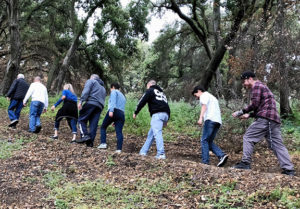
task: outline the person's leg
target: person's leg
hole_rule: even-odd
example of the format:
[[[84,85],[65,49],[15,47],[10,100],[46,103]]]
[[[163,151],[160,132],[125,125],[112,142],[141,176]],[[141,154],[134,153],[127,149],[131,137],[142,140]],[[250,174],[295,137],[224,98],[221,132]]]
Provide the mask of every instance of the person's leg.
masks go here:
[[[125,121],[125,116],[123,111],[119,110],[117,110],[115,109],[114,115],[115,123],[114,121],[115,125],[115,129],[117,138],[117,150],[122,150],[123,140],[123,135],[122,131]]]
[[[157,113],[155,114],[154,114],[151,121],[151,125],[153,132],[154,137],[156,142],[157,152],[157,157],[165,154],[164,147],[163,137],[162,132],[163,126],[168,120],[168,115],[165,113]]]
[[[16,108],[15,113],[16,119],[19,120],[21,111],[23,107],[23,101],[21,100],[17,100]]]
[[[94,106],[94,109],[89,120],[89,126],[91,142],[93,143],[97,132],[98,124],[102,110],[101,108]]]
[[[44,104],[42,102],[38,102],[37,110],[36,119],[36,126],[41,126],[40,117],[44,109]]]
[[[62,119],[62,117],[58,118],[56,118],[54,127],[55,133],[54,132],[54,137],[58,136],[58,129],[59,131],[60,122]]]
[[[147,138],[144,144],[139,153],[141,155],[147,155],[148,151],[150,148],[154,140],[154,136],[153,133],[152,128],[151,126],[148,132]]]
[[[206,120],[204,123],[203,129],[202,130],[201,145],[202,163],[207,164],[209,164],[209,138],[211,135],[213,130],[211,125],[211,121],[210,120]]]
[[[8,115],[10,120],[12,121],[17,119],[16,114],[15,116],[15,111],[14,111],[16,108],[18,102],[17,101],[17,100],[12,99],[10,102],[10,104],[8,108]]]
[[[82,137],[88,135],[87,123],[94,109],[93,106],[95,105],[84,104],[82,108],[79,112],[79,116],[78,121],[79,129]]]
[[[30,118],[29,123],[29,131],[34,132],[35,130],[36,121],[36,117],[38,109],[38,102],[36,101],[32,101],[30,105],[30,111],[29,120]]]
[[[212,128],[212,132],[210,136],[209,137],[208,144],[209,142],[209,150],[211,150],[219,159],[225,155],[223,151],[213,142],[215,138],[220,127],[220,124],[215,122],[212,122],[211,124]]]
[[[284,170],[294,170],[294,167],[291,161],[288,151],[283,143],[281,135],[280,124],[276,123],[277,122],[270,121],[269,124],[269,130],[266,135],[266,138],[268,142],[271,149],[272,149],[278,160],[281,168]]]
[[[109,113],[108,111],[104,119],[100,129],[100,135],[101,133],[100,139],[100,143],[102,144],[106,144],[106,130],[109,125],[113,122],[113,118],[109,117]]]
[[[250,125],[245,134],[243,138],[243,153],[242,162],[244,162],[250,164],[251,162],[251,158],[253,151],[254,145],[262,139],[266,134],[268,130],[268,119],[258,118]]]

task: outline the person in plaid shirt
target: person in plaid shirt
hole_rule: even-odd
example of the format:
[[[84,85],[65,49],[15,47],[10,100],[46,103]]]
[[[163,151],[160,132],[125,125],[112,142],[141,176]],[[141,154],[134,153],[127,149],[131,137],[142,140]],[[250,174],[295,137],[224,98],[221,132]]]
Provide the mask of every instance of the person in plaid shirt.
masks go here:
[[[244,87],[251,90],[251,104],[241,110],[237,111],[232,114],[233,117],[243,119],[247,119],[250,117],[255,117],[255,120],[250,126],[247,130],[243,138],[243,154],[242,161],[234,166],[234,168],[241,169],[251,169],[251,156],[253,152],[254,145],[258,142],[265,136],[270,147],[274,152],[280,164],[280,166],[283,170],[282,173],[288,175],[294,176],[295,172],[288,151],[283,143],[281,135],[280,126],[280,118],[278,112],[276,108],[276,102],[273,94],[267,86],[260,81],[255,78],[256,77],[254,73],[250,71],[242,73],[241,77]]]

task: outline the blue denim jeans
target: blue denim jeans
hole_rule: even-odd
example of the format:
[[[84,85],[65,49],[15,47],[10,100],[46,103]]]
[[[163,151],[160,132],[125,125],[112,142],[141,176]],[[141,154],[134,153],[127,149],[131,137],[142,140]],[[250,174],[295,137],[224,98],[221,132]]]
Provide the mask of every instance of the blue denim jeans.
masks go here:
[[[123,139],[123,135],[122,131],[125,121],[125,116],[123,111],[115,108],[114,110],[113,117],[109,117],[109,110],[107,113],[104,119],[100,129],[101,133],[101,135],[100,139],[101,143],[106,143],[106,130],[108,126],[114,122],[117,139],[117,150],[122,150]]]
[[[41,125],[40,119],[40,115],[42,114],[44,108],[44,104],[42,102],[38,101],[32,101],[30,107],[30,112],[29,131],[33,132],[34,130],[35,132],[36,127]]]
[[[73,134],[76,134],[77,132],[77,119],[73,118],[67,118],[67,120],[68,124],[71,129]],[[60,119],[59,117],[59,119],[55,121],[55,130],[59,130],[60,122],[63,118],[62,116]]]
[[[220,124],[216,122],[214,122],[210,120],[206,120],[204,123],[203,131],[201,140],[202,156],[202,162],[205,164],[209,164],[209,151],[211,150],[219,159],[225,155],[221,149],[213,142],[220,127]]]
[[[151,146],[155,138],[157,150],[157,157],[165,153],[164,148],[163,137],[162,133],[163,125],[167,123],[168,119],[168,114],[164,112],[160,112],[152,115],[151,124],[150,130],[149,130],[148,134],[147,139],[140,151],[140,154],[147,154],[147,153]]]
[[[82,136],[89,135],[91,138],[92,144],[94,140],[96,135],[98,124],[101,112],[102,112],[102,108],[99,107],[91,104],[85,103],[82,108],[79,112],[79,115],[78,122],[81,135]],[[87,128],[87,123],[89,122],[89,132]]]
[[[20,113],[23,107],[23,100],[18,100],[12,99],[10,102],[10,104],[8,108],[8,115],[11,121],[16,120],[18,120],[20,116]]]

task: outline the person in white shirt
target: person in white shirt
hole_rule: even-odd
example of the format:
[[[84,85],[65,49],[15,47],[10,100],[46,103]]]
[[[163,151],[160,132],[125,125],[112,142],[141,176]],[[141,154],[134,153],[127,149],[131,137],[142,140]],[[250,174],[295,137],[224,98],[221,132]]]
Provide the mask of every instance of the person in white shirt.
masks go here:
[[[38,76],[34,78],[34,81],[30,86],[27,92],[23,101],[23,105],[26,106],[26,104],[29,98],[32,97],[31,103],[30,106],[30,114],[29,129],[28,131],[32,133],[39,133],[42,127],[41,128],[40,116],[44,110],[45,113],[47,111],[48,103],[48,96],[47,89],[41,82],[41,78]]]
[[[209,164],[209,153],[210,149],[219,159],[219,163],[216,165],[219,167],[223,166],[226,162],[229,156],[225,154],[213,141],[222,123],[221,117],[221,113],[218,100],[211,94],[205,90],[205,88],[200,85],[195,87],[192,93],[193,96],[200,100],[201,109],[200,116],[198,122],[200,126],[204,125],[203,127],[203,131],[201,139],[202,159],[202,163]]]

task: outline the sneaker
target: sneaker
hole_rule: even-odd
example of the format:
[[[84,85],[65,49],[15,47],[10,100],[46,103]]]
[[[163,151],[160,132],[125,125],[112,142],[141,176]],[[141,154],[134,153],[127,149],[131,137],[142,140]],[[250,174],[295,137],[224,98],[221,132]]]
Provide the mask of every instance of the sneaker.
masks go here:
[[[96,148],[101,149],[107,149],[107,144],[106,143],[102,143]]]
[[[228,155],[225,154],[222,158],[221,156],[219,163],[218,162],[217,167],[221,167],[221,166],[225,165],[228,159]]]
[[[139,153],[139,155],[143,156],[147,156],[147,154],[145,153]]]
[[[8,126],[11,127],[16,126],[19,121],[17,119],[12,121],[11,122]]]
[[[75,138],[73,141],[72,139],[70,143],[76,143],[76,142]]]
[[[241,161],[241,162],[236,164],[233,168],[240,169],[251,169],[251,167],[250,163],[245,162]]]
[[[87,135],[81,138],[76,140],[76,143],[84,143],[90,140],[91,139],[89,135]]]
[[[50,136],[51,139],[56,140],[58,139],[58,136]]]
[[[120,150],[116,150],[115,153],[121,153],[123,151]]]
[[[293,170],[289,170],[283,169],[282,174],[288,175],[291,176],[295,176],[295,171]]]
[[[166,155],[164,154],[162,154],[158,156],[155,156],[156,159],[166,159]]]
[[[39,133],[41,130],[42,128],[43,127],[39,125],[40,126],[36,126],[35,132],[34,130],[33,133]]]
[[[86,146],[89,147],[93,147],[93,141],[89,140],[87,141],[86,142]]]

